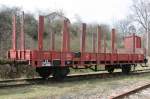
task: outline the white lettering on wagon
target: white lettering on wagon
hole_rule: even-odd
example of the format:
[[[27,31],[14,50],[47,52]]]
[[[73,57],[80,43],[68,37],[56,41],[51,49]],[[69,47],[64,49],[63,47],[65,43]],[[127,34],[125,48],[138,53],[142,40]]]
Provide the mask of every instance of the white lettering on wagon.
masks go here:
[[[50,64],[52,63],[47,60],[45,60],[42,62],[42,66],[53,66]]]

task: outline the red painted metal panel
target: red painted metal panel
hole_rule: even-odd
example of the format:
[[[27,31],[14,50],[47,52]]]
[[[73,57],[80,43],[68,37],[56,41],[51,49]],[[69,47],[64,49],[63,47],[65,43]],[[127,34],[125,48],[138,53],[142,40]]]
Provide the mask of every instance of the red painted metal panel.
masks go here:
[[[66,60],[72,60],[73,58],[73,54],[69,52],[67,53],[66,54]]]
[[[134,52],[134,47],[136,48],[141,48],[141,37],[135,36],[135,34],[132,35],[132,36],[129,36],[124,38],[124,44],[126,49],[127,48],[127,49],[133,49]],[[133,46],[135,46],[133,47]]]
[[[33,51],[32,52],[32,60],[34,60],[38,59],[38,52],[39,51],[35,50]]]
[[[118,54],[114,53],[112,54],[111,55],[111,60],[112,62],[117,61],[118,61]]]
[[[82,60],[85,61],[89,61],[91,58],[90,53],[83,53],[82,56]]]
[[[21,50],[17,50],[17,58],[20,59],[21,59]]]
[[[8,53],[9,53],[9,58],[12,59],[17,59],[17,57],[16,53],[17,55],[16,51],[11,49]]]
[[[51,60],[51,55],[50,51],[46,51],[42,52],[43,59],[45,59],[48,60],[46,59]]]
[[[130,35],[130,37],[125,37],[124,40],[124,47],[127,49],[132,49],[133,43],[133,39]]]
[[[61,52],[58,52],[55,51],[51,52],[51,54],[52,60],[56,60],[56,59],[60,60],[61,58]]]
[[[132,54],[132,62],[134,63],[135,62],[134,58],[134,54]]]
[[[95,53],[90,53],[91,57],[91,60],[89,61],[96,61],[97,57],[97,54]]]
[[[106,53],[108,54],[104,54],[106,55],[105,60],[106,61],[111,61],[111,53]]]
[[[27,60],[31,60],[32,58],[32,51],[30,50],[26,50],[25,53],[25,59]]]
[[[137,61],[138,61],[138,54],[134,54],[134,60]]]
[[[138,56],[138,60],[143,60],[144,59],[144,55],[143,54],[139,54]]]
[[[132,61],[132,54],[128,54],[128,60],[129,62]]]
[[[118,61],[128,61],[128,54],[118,54]]]
[[[81,63],[80,65],[84,64],[85,61],[96,61],[96,58],[98,63],[98,61],[101,62],[109,62],[107,61],[112,62],[117,61],[117,62],[121,61],[128,62],[132,63],[133,62],[143,61],[144,59],[144,55],[142,54],[118,54],[106,53],[108,54],[102,53],[98,54],[94,53],[83,53],[81,57],[77,60],[82,62]],[[26,58],[24,59],[26,60],[30,60],[32,61],[32,65],[38,67],[36,66],[41,66],[41,62],[44,60],[50,60],[50,61],[54,60],[58,59],[56,60],[61,60],[63,64],[60,66],[65,66],[65,61],[71,60],[71,62],[74,58],[74,57],[73,53],[69,52],[58,52],[52,51],[54,52],[48,51],[35,51],[37,50],[33,51],[27,50],[25,53]],[[22,51],[17,50],[19,51],[12,51],[14,50],[10,51],[10,58],[13,59],[18,60],[22,60],[20,56],[20,52]]]
[[[99,56],[99,60],[101,61],[105,61],[105,53],[100,53]]]
[[[141,37],[136,36],[135,40],[136,44],[136,46],[135,44],[136,48],[141,48]]]
[[[65,62],[70,61],[74,60],[73,59],[73,57],[72,53],[68,52],[62,52],[61,55],[61,66],[67,66],[65,63]]]
[[[74,59],[73,58],[73,57],[72,53],[68,52],[62,52],[61,55],[61,60],[65,61],[70,60]]]

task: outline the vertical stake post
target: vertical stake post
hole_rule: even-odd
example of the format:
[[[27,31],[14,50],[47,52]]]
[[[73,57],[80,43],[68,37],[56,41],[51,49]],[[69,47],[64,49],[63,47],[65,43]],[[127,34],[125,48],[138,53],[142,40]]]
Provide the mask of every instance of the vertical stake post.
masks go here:
[[[97,53],[101,53],[101,27],[99,25],[97,28],[97,36],[98,34],[97,39]]]
[[[135,53],[135,33],[133,33],[133,53]]]
[[[93,49],[93,53],[97,52],[96,51],[96,33],[93,33],[93,45],[92,43],[93,47],[92,45]]]
[[[106,38],[106,33],[104,33],[104,53],[106,53],[106,45],[107,47]]]
[[[135,61],[135,33],[133,33],[133,47],[132,45],[133,49],[133,52],[132,57],[133,55],[132,60],[133,64]]]
[[[44,25],[44,16],[39,16],[39,20],[38,29],[38,48],[40,51],[43,50],[43,39]]]
[[[85,52],[85,46],[86,34],[86,24],[84,22],[82,25],[81,35],[80,38],[81,36],[80,41],[80,52]]]
[[[70,38],[68,24],[68,20],[64,20],[63,27],[62,36],[63,34],[62,39],[62,45],[61,50],[62,52],[66,52],[70,51]]]
[[[50,41],[51,39],[50,44],[51,42],[50,46],[52,52],[53,51],[55,50],[55,33],[53,32],[51,32],[51,36]]]
[[[112,29],[111,36],[111,49],[112,51],[110,52],[114,53],[115,51],[115,29]]]
[[[13,29],[12,32],[12,44],[13,50],[16,50],[16,15],[15,15],[11,18],[13,19],[12,24]]]
[[[25,48],[25,40],[24,27],[24,12],[22,12],[21,25],[21,37],[20,41],[21,39],[20,44],[21,44],[20,47],[21,45],[21,50],[23,50],[24,52]]]

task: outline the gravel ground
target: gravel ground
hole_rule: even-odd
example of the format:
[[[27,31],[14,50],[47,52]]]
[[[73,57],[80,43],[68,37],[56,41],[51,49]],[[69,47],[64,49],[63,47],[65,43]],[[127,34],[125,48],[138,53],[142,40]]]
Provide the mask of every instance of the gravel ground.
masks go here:
[[[40,85],[35,85],[23,87],[13,88],[0,89],[0,99],[108,99],[109,97],[119,93],[125,91],[126,89],[133,88],[136,86],[138,86],[144,83],[150,82],[150,74],[142,74],[144,75],[134,76],[122,76],[114,78],[100,79],[99,78],[95,79],[84,80],[68,82],[52,83],[47,83]],[[135,98],[130,98],[133,99]],[[138,97],[137,99],[139,99]],[[145,99],[144,97],[143,99]]]

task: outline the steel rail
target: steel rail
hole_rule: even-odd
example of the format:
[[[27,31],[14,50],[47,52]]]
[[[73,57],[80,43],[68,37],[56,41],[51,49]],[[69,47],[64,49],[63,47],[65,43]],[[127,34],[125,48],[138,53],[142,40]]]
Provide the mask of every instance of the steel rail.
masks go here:
[[[150,87],[150,83],[146,84],[142,85],[144,86],[137,87],[131,90],[129,90],[125,92],[118,94],[114,96],[110,96],[110,98],[108,99],[121,99],[128,96],[138,92],[145,89]]]
[[[64,82],[68,82],[78,80],[82,80],[93,79],[98,78],[102,79],[105,78],[109,78],[123,76],[128,76],[121,73],[123,72],[115,72],[111,74],[109,73],[90,73],[78,74],[74,74],[68,75],[65,79],[61,80],[58,80],[58,81],[52,77],[52,76],[47,79],[43,79],[38,77],[37,78],[33,78],[32,80],[32,78],[28,79],[29,78],[22,79],[18,79],[2,80],[0,82],[0,88],[11,87],[17,87],[29,85],[42,84],[48,82],[58,82],[58,83],[63,81]],[[136,71],[138,72],[133,72],[129,74],[130,76],[133,75],[139,75],[143,74],[150,73],[150,71],[144,71],[146,72],[142,71],[143,72],[139,71],[140,72]]]

